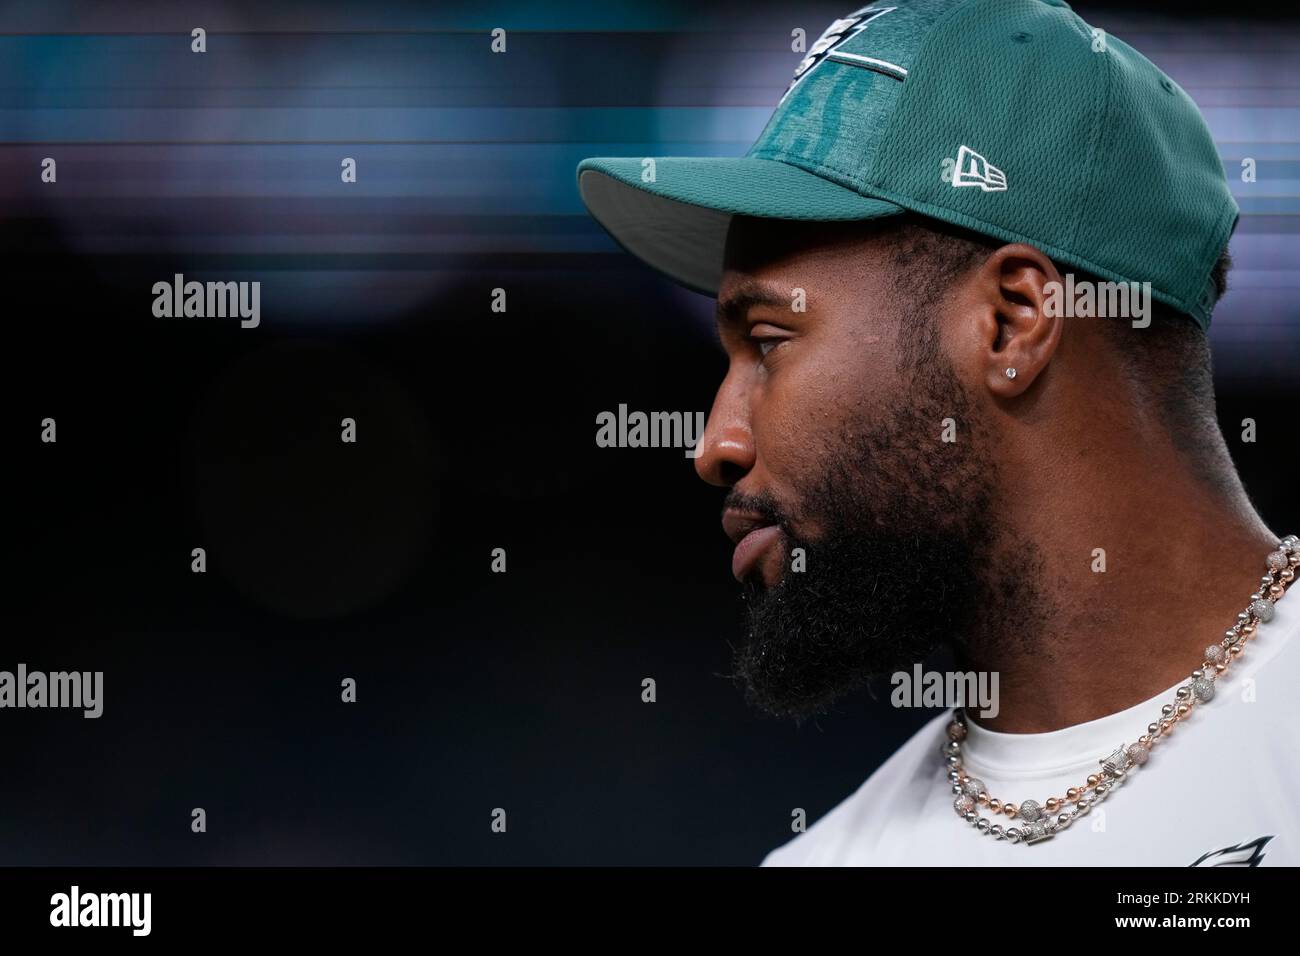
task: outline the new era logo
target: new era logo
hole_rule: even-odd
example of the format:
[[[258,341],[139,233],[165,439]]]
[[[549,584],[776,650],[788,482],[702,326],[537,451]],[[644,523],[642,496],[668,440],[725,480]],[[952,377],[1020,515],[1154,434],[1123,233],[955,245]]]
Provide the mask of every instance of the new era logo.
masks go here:
[[[962,144],[953,168],[952,186],[957,187],[977,186],[983,191],[1005,191],[1007,187],[1007,180],[1004,172],[988,162],[986,158]]]

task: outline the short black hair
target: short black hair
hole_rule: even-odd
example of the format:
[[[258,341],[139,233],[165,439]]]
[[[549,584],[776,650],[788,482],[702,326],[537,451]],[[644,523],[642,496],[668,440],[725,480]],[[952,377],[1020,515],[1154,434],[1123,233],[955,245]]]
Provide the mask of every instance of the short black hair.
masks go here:
[[[1173,307],[1152,299],[1149,326],[1137,329],[1128,321],[1106,321],[1103,327],[1128,381],[1154,406],[1157,414],[1167,425],[1174,446],[1202,466],[1203,476],[1214,482],[1232,471],[1231,459],[1218,426],[1209,335],[1193,318]],[[1213,305],[1225,294],[1233,260],[1225,248],[1212,269],[1210,277],[1215,289]],[[1076,282],[1082,277],[1094,282],[1096,278],[1075,272]]]
[[[1153,405],[1176,447],[1194,458],[1204,476],[1214,482],[1232,472],[1231,460],[1217,424],[1211,355],[1206,332],[1190,315],[1152,298],[1149,326],[1135,329],[1129,321],[1103,319],[1107,339],[1126,379]],[[890,229],[894,291],[921,311],[937,303],[954,281],[975,266],[1003,242],[909,212],[893,223]],[[905,324],[901,341],[900,362],[918,368],[937,356],[938,338],[935,324],[923,321]],[[1211,272],[1215,304],[1226,293],[1232,261],[1225,247]],[[1102,282],[1097,276],[1057,264],[1062,274],[1073,272],[1076,282]]]

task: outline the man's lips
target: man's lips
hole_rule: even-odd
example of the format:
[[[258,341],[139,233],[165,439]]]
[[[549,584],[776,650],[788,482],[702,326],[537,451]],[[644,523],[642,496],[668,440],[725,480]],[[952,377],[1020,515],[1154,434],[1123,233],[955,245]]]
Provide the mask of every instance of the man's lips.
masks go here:
[[[741,582],[767,551],[781,537],[781,529],[767,518],[756,514],[727,509],[723,515],[723,526],[727,534],[736,544],[732,562],[733,576]]]

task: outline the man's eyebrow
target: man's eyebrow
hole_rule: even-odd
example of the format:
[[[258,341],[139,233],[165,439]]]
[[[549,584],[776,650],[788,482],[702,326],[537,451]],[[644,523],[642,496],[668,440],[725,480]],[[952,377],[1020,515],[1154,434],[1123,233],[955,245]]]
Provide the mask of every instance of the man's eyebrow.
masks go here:
[[[715,317],[719,324],[737,321],[751,309],[758,306],[763,306],[787,308],[791,303],[791,298],[764,284],[754,281],[748,281],[738,286],[724,299],[720,298],[717,302]]]

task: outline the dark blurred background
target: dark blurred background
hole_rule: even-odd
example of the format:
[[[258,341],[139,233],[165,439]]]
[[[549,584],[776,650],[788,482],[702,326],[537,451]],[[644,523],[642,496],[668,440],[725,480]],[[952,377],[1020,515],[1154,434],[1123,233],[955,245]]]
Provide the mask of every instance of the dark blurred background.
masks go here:
[[[0,669],[105,671],[104,717],[87,721],[74,711],[0,711],[0,864],[751,864],[789,837],[792,807],[820,818],[933,713],[891,709],[887,684],[800,728],[751,714],[726,678],[741,612],[718,519],[721,493],[702,484],[680,450],[596,448],[595,415],[616,408],[707,411],[723,370],[708,299],[674,288],[619,251],[581,209],[573,169],[585,155],[741,154],[754,139],[801,56],[788,47],[795,26],[813,40],[849,6],[811,5],[455,5],[0,3],[0,255],[4,279],[4,436],[11,532]],[[1237,269],[1212,328],[1224,428],[1248,488],[1275,531],[1300,529],[1294,467],[1300,370],[1300,34],[1294,21],[1225,18],[1223,6],[1078,5],[1085,18],[1136,45],[1204,108],[1244,215],[1232,245]],[[261,280],[262,322],[152,317],[152,285],[181,272],[189,280]],[[343,416],[358,420],[358,444],[338,441]],[[340,183],[341,158],[358,159],[358,183]],[[42,418],[57,419],[58,444],[39,443]],[[192,27],[208,30],[208,53],[190,53]],[[208,574],[190,573],[193,547],[207,548]],[[358,681],[358,704],[339,702],[342,678]],[[57,158],[58,183],[39,182],[43,157]],[[494,807],[507,809],[508,835],[489,832]],[[191,808],[207,809],[208,833],[190,832]],[[490,53],[491,28],[507,29],[507,53]],[[1239,182],[1242,158],[1258,160],[1258,182]],[[1258,421],[1257,444],[1238,441],[1244,417]],[[495,547],[507,549],[508,573],[489,572]],[[640,702],[644,677],[657,680],[658,703]],[[508,312],[490,310],[495,287],[507,289]]]

